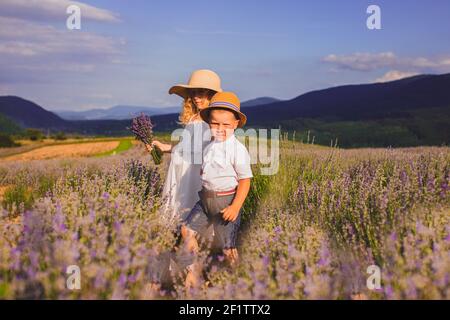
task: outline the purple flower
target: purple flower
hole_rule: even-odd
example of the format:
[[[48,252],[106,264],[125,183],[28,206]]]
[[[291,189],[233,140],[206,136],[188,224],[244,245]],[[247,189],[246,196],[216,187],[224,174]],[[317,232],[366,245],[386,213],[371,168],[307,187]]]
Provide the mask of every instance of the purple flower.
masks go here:
[[[395,243],[396,242],[398,238],[396,232],[392,232],[389,237],[390,241],[393,243]]]
[[[434,179],[430,178],[428,178],[427,186],[427,190],[431,192],[433,192],[435,189],[435,183]]]
[[[132,126],[128,129],[130,130],[135,134],[136,138],[147,144],[151,144],[153,139],[153,125],[151,121],[150,117],[142,113],[139,116],[132,119]]]
[[[57,205],[57,209],[56,213],[53,218],[53,226],[54,230],[58,233],[62,233],[68,230],[67,229],[67,228],[65,224],[64,225],[65,217],[63,213],[62,214],[61,206],[59,205]]]
[[[328,247],[325,243],[322,243],[321,249],[320,252],[320,258],[318,262],[318,265],[321,266],[325,266],[329,264],[330,262],[330,253]]]
[[[450,234],[448,234],[445,238],[446,243],[447,242],[450,242]]]
[[[270,260],[269,262],[269,257],[266,255],[264,255],[262,259],[262,260],[264,267],[268,268],[267,267],[269,266]]]
[[[151,145],[153,140],[153,125],[150,118],[144,114],[142,112],[139,116],[132,119],[132,126],[128,129],[132,131],[137,139],[141,141],[146,144]],[[154,161],[157,165],[161,163],[162,159],[162,153],[160,149],[156,147],[153,147],[151,153]]]
[[[394,292],[392,286],[388,285],[384,287],[384,292],[387,300],[388,299],[393,299],[393,296]]]
[[[113,223],[113,227],[115,231],[115,232],[119,234],[122,228],[122,223],[118,221],[114,221]]]
[[[445,197],[447,192],[450,190],[450,188],[447,181],[445,181],[441,183],[441,191],[440,193],[441,197]]]
[[[102,269],[100,269],[96,275],[95,278],[94,283],[94,287],[99,289],[104,287],[106,284],[105,278],[104,275],[104,270]]]
[[[125,274],[121,273],[120,277],[119,275],[118,283],[120,287],[124,288],[127,282],[127,276]]]
[[[89,217],[91,221],[91,222],[95,222],[95,216],[96,218],[95,210],[91,209],[90,209],[89,213]]]
[[[400,177],[402,184],[405,184],[407,180],[407,174],[405,170],[402,170],[400,174]]]

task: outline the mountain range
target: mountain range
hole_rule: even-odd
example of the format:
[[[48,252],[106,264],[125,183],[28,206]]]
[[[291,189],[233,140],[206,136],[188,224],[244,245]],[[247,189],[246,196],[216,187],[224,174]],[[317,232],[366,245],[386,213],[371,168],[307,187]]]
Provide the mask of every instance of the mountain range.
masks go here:
[[[306,93],[289,100],[281,100],[265,97],[250,100],[242,103],[242,110],[248,117],[247,127],[281,128],[292,133],[297,132],[297,138],[304,139],[306,135],[314,137],[316,143],[329,143],[331,139],[339,139],[340,146],[392,146],[433,145],[448,144],[450,140],[450,73],[439,75],[420,75],[389,82],[338,86]],[[0,97],[0,113],[22,126],[61,130],[91,134],[113,135],[130,133],[125,129],[130,123],[130,119],[116,120],[65,120],[30,101],[17,97]],[[152,115],[152,120],[155,125],[155,131],[169,131],[178,127],[178,107],[176,113]],[[135,112],[142,107],[129,108],[129,105],[110,109],[119,110],[117,116],[123,116],[123,112]]]
[[[166,119],[178,118],[178,113],[181,107],[156,107],[134,106],[119,105],[108,109],[93,109],[79,112],[75,111],[48,111],[34,102],[15,96],[0,96],[0,112],[1,120],[5,123],[6,119],[18,126],[25,128],[30,127],[44,129],[59,130],[73,132],[81,130],[96,133],[96,125],[116,123],[120,124],[123,121],[127,122],[136,115],[143,113],[153,117],[157,115],[169,115],[161,119]],[[243,102],[242,106],[256,106],[277,101],[279,99],[268,97],[262,97]],[[169,121],[163,125],[169,129],[171,121]],[[177,125],[175,120],[173,126]]]
[[[142,113],[150,116],[175,113],[179,112],[182,106],[168,107],[155,107],[137,106],[119,105],[105,109],[91,109],[83,111],[77,111],[55,110],[51,111],[66,120],[123,120],[132,118]],[[241,106],[244,107],[254,106],[276,102],[281,100],[270,97],[261,97],[243,102]]]
[[[121,120],[128,119],[132,118],[141,113],[151,116],[159,114],[166,114],[175,113],[179,111],[181,107],[155,107],[135,106],[119,105],[110,108],[104,109],[93,109],[82,111],[77,111],[55,110],[53,112],[62,118],[66,120]]]

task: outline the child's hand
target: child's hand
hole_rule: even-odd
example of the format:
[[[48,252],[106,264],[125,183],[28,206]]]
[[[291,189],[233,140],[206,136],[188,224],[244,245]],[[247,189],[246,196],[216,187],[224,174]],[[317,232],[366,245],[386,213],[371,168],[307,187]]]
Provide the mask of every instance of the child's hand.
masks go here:
[[[172,148],[172,146],[171,144],[167,144],[161,143],[161,142],[157,140],[153,140],[152,145],[157,147],[163,152],[170,152]]]
[[[239,209],[232,205],[231,205],[221,210],[221,211],[224,220],[234,222],[237,218],[239,214]]]
[[[149,152],[153,151],[152,150],[152,146],[146,143],[144,144],[146,148],[148,151]]]

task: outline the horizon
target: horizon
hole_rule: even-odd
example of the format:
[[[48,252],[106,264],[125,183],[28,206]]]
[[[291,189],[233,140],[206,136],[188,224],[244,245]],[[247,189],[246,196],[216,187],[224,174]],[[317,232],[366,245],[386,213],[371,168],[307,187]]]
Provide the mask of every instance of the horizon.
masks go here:
[[[25,98],[45,107],[49,111],[84,111],[94,109],[107,109],[119,105],[159,107],[174,107],[181,103],[179,97],[166,93],[171,85],[185,83],[194,69],[206,68],[219,72],[224,90],[235,91],[243,102],[265,96],[286,101],[308,92],[344,85],[381,82],[399,79],[419,74],[444,74],[450,72],[450,23],[446,16],[450,8],[449,1],[435,1],[432,6],[422,3],[376,1],[381,11],[381,30],[371,30],[366,27],[368,1],[301,3],[295,1],[275,2],[199,1],[195,3],[150,3],[137,0],[132,8],[119,1],[92,0],[77,2],[81,7],[81,30],[67,30],[65,7],[76,2],[65,0],[55,1],[43,0],[38,3],[4,0],[0,5],[0,51],[3,57],[0,64],[0,95],[13,95]]]
[[[179,107],[175,105],[171,106],[140,106],[128,104],[123,104],[115,105],[103,108],[97,108],[77,110],[51,109],[41,105],[33,100],[26,97],[19,96],[15,95],[0,95],[0,97],[14,97],[29,101],[38,105],[46,110],[56,114],[57,113],[67,112],[80,113],[89,111],[100,110],[110,110],[117,107],[149,108],[150,109],[167,109]],[[401,80],[423,76],[440,76],[450,74],[450,72],[447,73],[433,74],[428,73],[412,75],[404,78],[387,81],[368,83],[360,83],[342,84],[337,86],[333,86],[324,88],[320,88],[306,92],[300,94],[290,98],[286,99],[281,99],[276,97],[268,96],[260,96],[241,101],[241,104],[255,100],[263,98],[269,98],[276,99],[280,102],[283,102],[293,100],[301,96],[312,92],[325,90],[344,86],[355,85],[368,85],[372,84],[393,82]]]

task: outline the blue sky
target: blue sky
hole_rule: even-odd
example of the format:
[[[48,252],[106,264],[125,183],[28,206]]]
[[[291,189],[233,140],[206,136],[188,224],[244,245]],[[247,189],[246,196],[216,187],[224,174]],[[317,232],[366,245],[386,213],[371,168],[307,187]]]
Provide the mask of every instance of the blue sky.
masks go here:
[[[443,0],[427,1],[282,1],[266,0],[190,1],[98,0],[94,1],[44,0],[33,2],[25,0],[0,0],[0,95],[13,94],[35,101],[47,109],[79,110],[110,107],[119,104],[155,106],[174,106],[180,104],[180,99],[167,93],[171,85],[186,81],[193,70],[206,68],[214,70],[221,76],[223,89],[236,92],[242,101],[266,95],[288,100],[311,90],[352,83],[364,83],[392,80],[420,73],[450,73],[450,1]],[[68,30],[65,23],[68,16],[64,9],[73,2],[81,7],[81,30]],[[366,26],[367,8],[371,3],[381,7],[381,30],[369,30]]]

